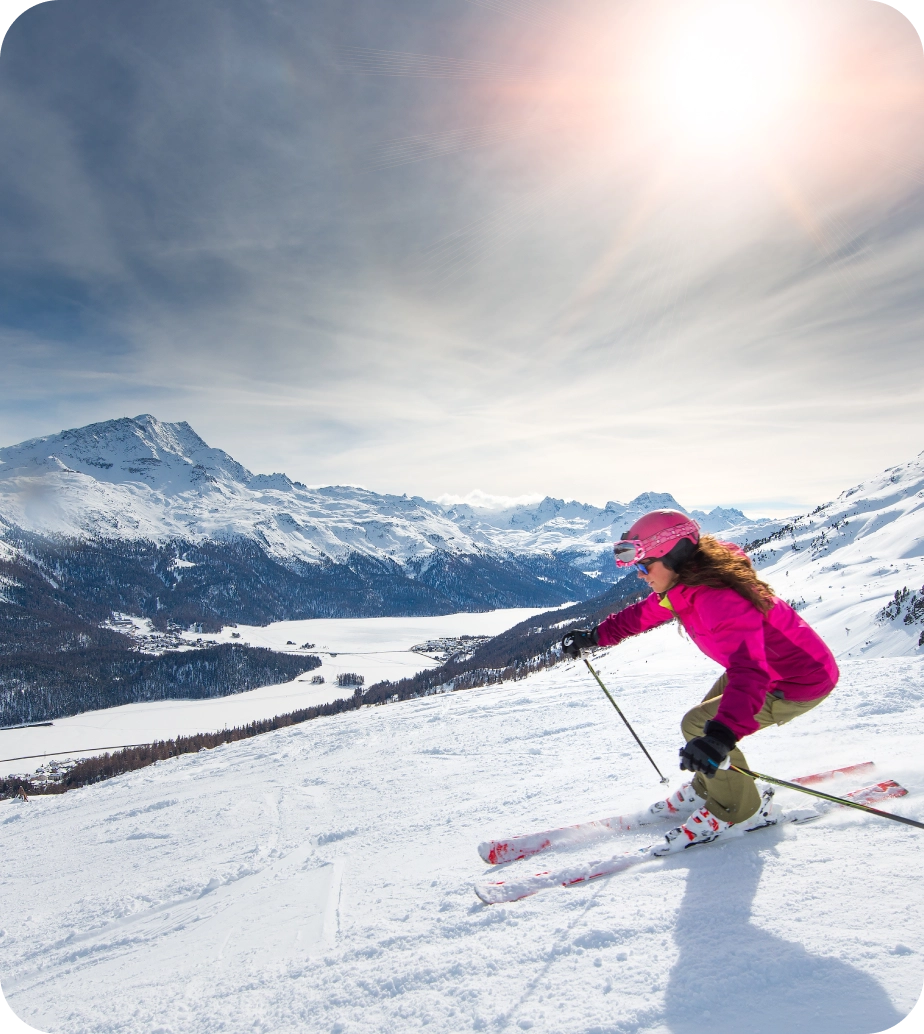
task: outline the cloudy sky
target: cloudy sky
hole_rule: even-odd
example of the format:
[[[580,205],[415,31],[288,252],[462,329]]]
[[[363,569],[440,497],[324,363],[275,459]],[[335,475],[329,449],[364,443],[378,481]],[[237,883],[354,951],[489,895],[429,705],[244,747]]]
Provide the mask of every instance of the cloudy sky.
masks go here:
[[[309,484],[352,483],[381,491],[439,496],[552,494],[597,503],[671,490],[686,506],[737,505],[752,513],[787,513],[825,501],[859,479],[924,450],[924,54],[911,24],[887,5],[861,0],[728,3],[658,0],[58,0],[28,10],[9,31],[0,54],[0,354],[0,444],[127,414],[189,421],[203,437],[259,473],[280,470]]]

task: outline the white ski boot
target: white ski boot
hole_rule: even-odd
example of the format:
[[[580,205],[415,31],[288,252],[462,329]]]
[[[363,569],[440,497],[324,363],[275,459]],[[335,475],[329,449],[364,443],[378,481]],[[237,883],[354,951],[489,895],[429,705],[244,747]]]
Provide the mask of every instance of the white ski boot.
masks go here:
[[[774,800],[774,788],[770,786],[764,786],[761,792],[761,803],[757,812],[741,824],[746,832],[776,824],[780,819],[781,810]],[[811,810],[814,815],[814,809]]]
[[[688,782],[684,784],[667,799],[657,801],[648,808],[649,821],[671,818],[683,819],[705,804],[704,798],[699,796],[693,788],[692,783]]]
[[[690,815],[682,825],[671,830],[665,836],[664,843],[654,846],[650,852],[652,856],[658,857],[683,850],[689,847],[731,837],[774,824],[778,821],[779,812],[774,803],[774,791],[772,787],[765,787],[762,792],[760,805],[757,812],[740,824],[731,823],[720,819],[714,815],[703,805]]]
[[[700,807],[690,815],[682,825],[671,830],[665,835],[664,842],[652,848],[650,853],[656,857],[681,851],[691,846],[712,842],[733,828],[734,824],[717,818],[706,807]]]

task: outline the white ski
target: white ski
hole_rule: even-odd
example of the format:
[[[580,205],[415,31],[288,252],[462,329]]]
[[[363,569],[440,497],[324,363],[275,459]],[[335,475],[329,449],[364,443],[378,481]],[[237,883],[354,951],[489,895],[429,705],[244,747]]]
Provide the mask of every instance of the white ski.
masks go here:
[[[616,834],[635,831],[641,827],[677,818],[681,813],[676,805],[676,793],[662,803],[662,810],[656,812],[651,808],[635,813],[589,821],[529,834],[518,835],[505,839],[489,840],[478,845],[478,851],[483,860],[490,864],[499,864],[526,858],[552,848],[590,843]],[[873,772],[875,766],[872,761],[797,778],[791,781],[807,786],[829,781],[839,777]]]
[[[486,904],[516,901],[550,887],[559,886],[571,886],[618,873],[641,864],[661,862],[666,858],[690,847],[724,842],[773,825],[804,822],[821,817],[835,805],[819,800],[814,806],[792,809],[778,813],[770,820],[749,827],[746,823],[733,826],[709,842],[689,844],[677,840],[675,849],[666,854],[654,855],[653,851],[664,847],[663,841],[632,852],[628,852],[603,860],[501,881],[475,883],[474,891],[480,900]],[[876,784],[845,794],[845,798],[872,805],[889,798],[903,796],[908,792],[893,780],[885,780]]]

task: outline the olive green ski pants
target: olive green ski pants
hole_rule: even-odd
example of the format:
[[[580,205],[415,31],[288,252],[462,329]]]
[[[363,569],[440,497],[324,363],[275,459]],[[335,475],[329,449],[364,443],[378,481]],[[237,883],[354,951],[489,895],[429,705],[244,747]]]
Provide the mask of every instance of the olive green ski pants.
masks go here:
[[[760,796],[753,779],[731,770],[720,770],[710,778],[698,772],[693,779],[693,787],[699,796],[705,798],[706,806],[716,817],[728,822],[741,822],[751,817],[759,808]],[[764,705],[754,717],[761,729],[774,725],[782,725],[812,709],[826,699],[827,695],[806,701],[792,701],[768,695]],[[702,702],[686,713],[680,725],[686,742],[703,734],[705,723],[716,715],[727,681],[727,674],[723,674],[711,688]],[[747,762],[741,750],[736,747],[729,755],[730,763],[740,768],[748,768]]]

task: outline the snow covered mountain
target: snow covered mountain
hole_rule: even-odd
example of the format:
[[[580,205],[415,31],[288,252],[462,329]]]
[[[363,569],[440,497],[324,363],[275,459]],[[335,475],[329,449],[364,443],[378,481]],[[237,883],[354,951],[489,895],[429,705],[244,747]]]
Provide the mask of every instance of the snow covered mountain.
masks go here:
[[[135,600],[121,598],[116,609],[145,614],[180,608],[182,621],[244,620],[258,622],[297,616],[345,616],[362,613],[434,613],[491,606],[546,605],[596,595],[615,580],[610,544],[641,514],[655,507],[685,508],[669,493],[644,493],[628,503],[609,502],[603,507],[548,497],[538,503],[497,510],[372,492],[347,485],[311,489],[280,474],[254,475],[222,450],[209,447],[187,423],[164,423],[146,415],[100,423],[0,449],[0,540],[35,557],[63,539],[71,543],[68,557],[45,561],[66,569],[74,550],[122,550],[120,562],[146,569],[150,583]],[[749,546],[760,570],[780,595],[795,602],[842,655],[917,652],[924,622],[924,452],[914,460],[869,479],[809,513],[783,521],[751,520],[736,509],[691,512],[705,530]],[[232,582],[248,602],[233,601]],[[280,609],[279,600],[292,601],[292,611]]]
[[[0,520],[36,534],[152,540],[223,541],[241,537],[260,542],[272,556],[316,562],[322,558],[337,561],[355,553],[407,562],[441,550],[457,553],[478,553],[481,546],[460,531],[438,505],[416,498],[381,495],[350,487],[310,489],[282,474],[254,475],[222,450],[210,448],[187,423],[163,423],[148,415],[99,423],[0,449]]]
[[[650,803],[657,785],[645,759],[581,664],[566,663],[510,684],[362,709],[186,756],[58,797],[0,802],[0,824],[8,831],[0,975],[4,993],[18,1014],[42,1030],[237,1033],[257,1029],[360,1032],[426,1027],[441,1034],[493,1026],[567,1033],[620,1028],[644,1033],[738,1030],[864,1034],[893,1027],[920,995],[924,944],[919,880],[920,834],[891,822],[841,809],[802,827],[775,827],[569,890],[489,909],[475,903],[473,881],[485,878],[474,847],[481,839],[632,811]],[[769,728],[747,746],[749,762],[784,779],[871,759],[910,793],[887,810],[920,820],[924,786],[919,734],[924,702],[924,453],[784,522],[719,528],[723,537],[746,541],[763,577],[795,604],[834,647],[843,677],[831,702],[800,719],[798,728]],[[275,571],[255,539],[221,545],[248,524],[229,521],[222,501],[232,499],[235,515],[260,513],[255,498],[266,494],[227,456],[171,432],[179,447],[116,458],[99,451],[2,450],[3,513],[10,547],[0,553],[0,616],[27,587],[2,565],[37,556],[50,599],[67,601],[67,587],[91,570],[101,613],[126,574],[151,579],[136,590],[163,605],[212,567],[227,572],[204,586],[202,600],[234,583],[251,602]],[[655,757],[676,758],[677,718],[714,680],[718,670],[687,640],[668,627],[602,652],[595,663]],[[471,533],[443,511],[463,542],[515,534],[546,536],[561,528],[561,553],[606,527],[592,507],[547,501],[500,519],[497,514],[467,513]],[[637,850],[657,835],[646,830],[562,851],[503,871],[523,874]],[[329,558],[307,566],[334,577],[331,590],[364,592],[381,584],[389,568],[370,546],[364,557],[381,580],[354,583]],[[169,513],[185,529],[182,557],[167,533],[153,546],[131,522]],[[85,491],[102,506],[95,517],[58,492],[61,484]],[[59,546],[48,536],[51,517],[84,544]],[[341,541],[357,512],[343,503],[343,521],[331,538]],[[434,548],[422,576],[437,570],[449,554]],[[127,522],[105,539],[103,512]],[[794,791],[778,790],[784,807],[796,806]]]
[[[0,522],[40,535],[145,540],[228,541],[239,537],[259,542],[271,556],[285,560],[341,562],[355,553],[419,567],[434,553],[563,554],[574,567],[591,567],[609,582],[616,576],[609,556],[610,544],[640,515],[655,507],[683,508],[669,493],[646,493],[626,504],[610,502],[603,508],[547,497],[536,505],[488,511],[463,505],[445,507],[418,497],[382,495],[351,486],[309,488],[281,473],[254,475],[222,450],[209,447],[187,423],[163,423],[148,414],[90,425],[0,449]],[[753,524],[740,511],[717,509],[708,514],[693,512],[707,531]]]
[[[417,497],[380,495],[355,487],[309,488],[281,474],[255,475],[221,450],[211,448],[185,423],[168,424],[145,415],[94,424],[0,449],[0,545],[1,577],[0,623],[6,620],[4,606],[39,611],[56,625],[63,606],[72,619],[117,611],[151,619],[158,628],[195,623],[213,629],[235,621],[257,624],[295,618],[433,614],[523,606],[544,607],[595,596],[612,584],[587,575],[564,559],[543,550],[514,551],[483,536],[469,536],[436,504]],[[19,621],[16,637],[23,647],[31,632]]]
[[[698,510],[688,511],[669,493],[645,492],[626,504],[609,500],[602,509],[588,504],[549,497],[534,505],[521,505],[499,510],[476,508],[466,504],[457,504],[446,508],[447,515],[468,535],[513,550],[527,551],[536,550],[558,554],[586,573],[609,579],[615,575],[611,546],[639,517],[653,509],[668,508],[688,513],[695,518],[706,533],[718,533],[730,540],[753,537],[758,529],[776,525],[767,518],[750,519],[737,509],[717,507],[708,513]]]

